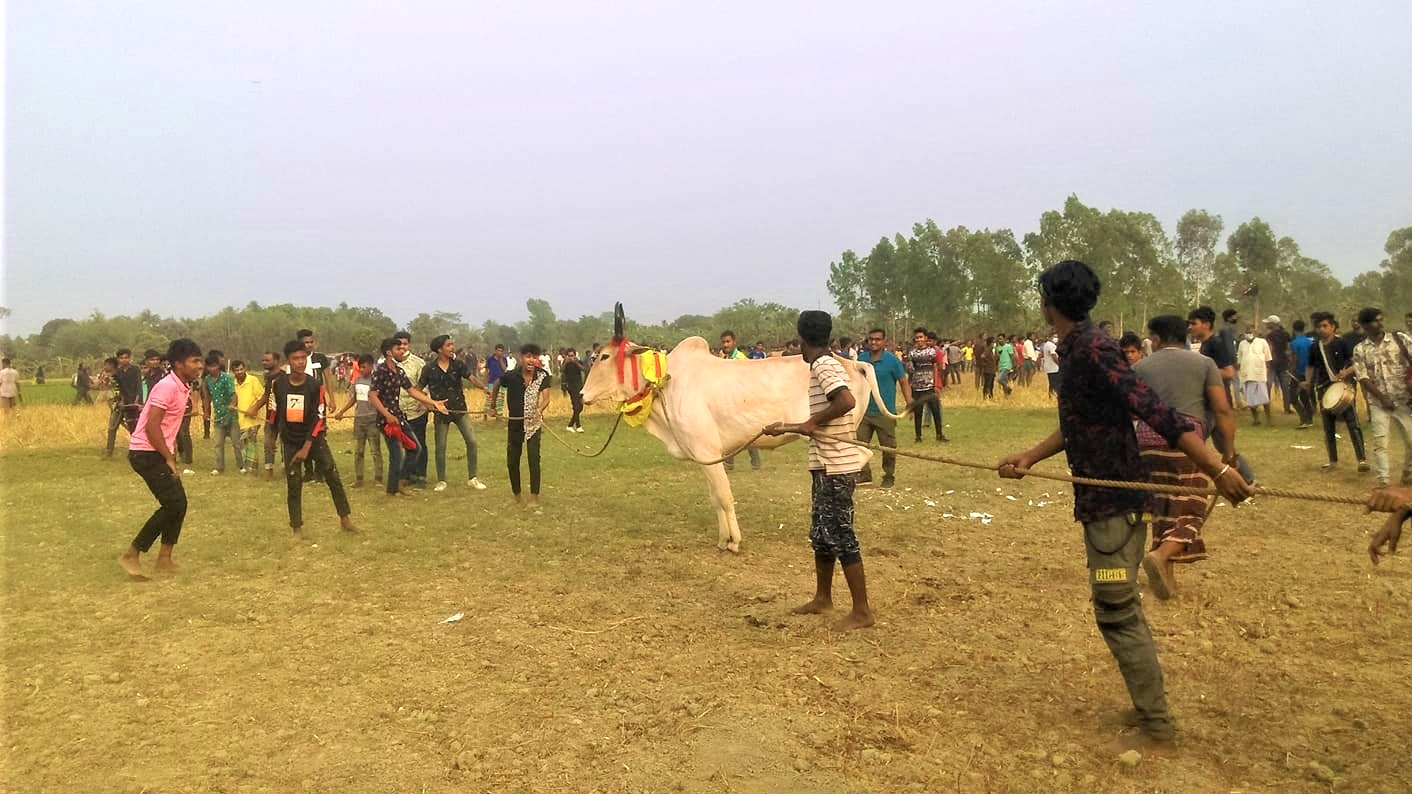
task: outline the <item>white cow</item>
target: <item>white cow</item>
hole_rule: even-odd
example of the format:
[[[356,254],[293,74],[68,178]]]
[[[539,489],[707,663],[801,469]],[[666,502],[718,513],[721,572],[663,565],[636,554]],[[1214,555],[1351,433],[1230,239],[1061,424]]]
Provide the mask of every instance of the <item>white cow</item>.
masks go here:
[[[803,423],[809,416],[808,392],[809,368],[800,356],[747,360],[725,360],[712,354],[705,339],[691,336],[678,344],[667,357],[669,379],[654,398],[644,428],[664,443],[671,456],[704,464],[709,494],[717,514],[719,547],[736,553],[741,540],[731,488],[721,458],[738,450],[773,422]],[[602,348],[581,391],[585,404],[603,400],[621,403],[639,396],[646,384],[629,364],[619,370],[619,357],[636,355],[646,349],[630,342],[622,335],[621,306],[614,341]],[[880,394],[871,364],[840,358],[851,377],[850,388],[857,402],[849,418],[853,427],[861,423],[870,398]],[[797,440],[798,436],[763,436],[753,443],[757,448],[772,448]]]

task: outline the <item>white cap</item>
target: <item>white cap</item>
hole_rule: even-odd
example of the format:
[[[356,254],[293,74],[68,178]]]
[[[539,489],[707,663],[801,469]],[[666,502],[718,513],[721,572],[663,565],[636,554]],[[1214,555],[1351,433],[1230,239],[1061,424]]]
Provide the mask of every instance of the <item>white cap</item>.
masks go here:
[[[1276,315],[1271,315],[1265,318],[1264,323],[1268,325],[1273,324],[1277,325],[1281,322],[1280,318]]]

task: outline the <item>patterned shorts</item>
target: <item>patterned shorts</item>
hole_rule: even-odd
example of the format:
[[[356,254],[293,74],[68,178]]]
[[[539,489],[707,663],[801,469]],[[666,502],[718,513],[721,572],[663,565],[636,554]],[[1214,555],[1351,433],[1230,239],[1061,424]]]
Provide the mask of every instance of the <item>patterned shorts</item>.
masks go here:
[[[811,470],[812,482],[812,507],[810,541],[816,558],[838,561],[844,567],[861,561],[860,546],[854,531],[854,504],[853,497],[857,475],[853,473],[830,475],[821,470]]]

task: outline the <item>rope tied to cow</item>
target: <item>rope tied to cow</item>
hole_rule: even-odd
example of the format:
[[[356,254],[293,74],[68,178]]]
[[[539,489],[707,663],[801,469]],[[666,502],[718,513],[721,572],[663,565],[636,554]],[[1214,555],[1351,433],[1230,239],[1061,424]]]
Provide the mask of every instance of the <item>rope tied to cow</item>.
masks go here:
[[[1168,485],[1153,483],[1098,479],[1051,472],[1017,468],[1016,472],[1029,477],[1095,487],[1145,491],[1154,493],[1208,497],[1221,495],[1215,488],[1204,488]],[[985,471],[999,472],[1000,466],[962,460],[946,456],[912,452],[893,447],[869,444],[850,437],[834,436],[815,433],[814,438],[834,440],[873,450],[919,460]],[[1366,502],[1364,498],[1304,492],[1291,489],[1262,486],[1256,485],[1254,489],[1256,495],[1309,501],[1364,506]]]
[[[595,458],[604,454],[611,443],[622,421],[623,414],[618,412],[608,435],[599,449],[591,453],[584,452],[563,439],[546,424],[542,424],[540,429],[544,431],[572,453],[582,458]],[[524,421],[524,416],[504,416],[497,414],[492,417],[497,420],[514,421]]]

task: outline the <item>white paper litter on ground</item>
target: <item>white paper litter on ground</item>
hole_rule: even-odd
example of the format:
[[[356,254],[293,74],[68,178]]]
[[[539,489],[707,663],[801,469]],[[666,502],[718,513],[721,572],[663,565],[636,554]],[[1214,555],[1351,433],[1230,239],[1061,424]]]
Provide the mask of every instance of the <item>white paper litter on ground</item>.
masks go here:
[[[1018,499],[1012,495],[1006,495],[1006,499],[1010,501],[1018,501]]]
[[[452,623],[460,621],[464,617],[464,613],[459,612],[439,622],[441,624],[445,624]]]
[[[1313,449],[1313,446],[1309,445],[1291,445],[1291,449],[1305,450],[1309,450]]]
[[[924,504],[929,507],[936,507],[937,503],[935,501],[928,499],[924,500]]]

